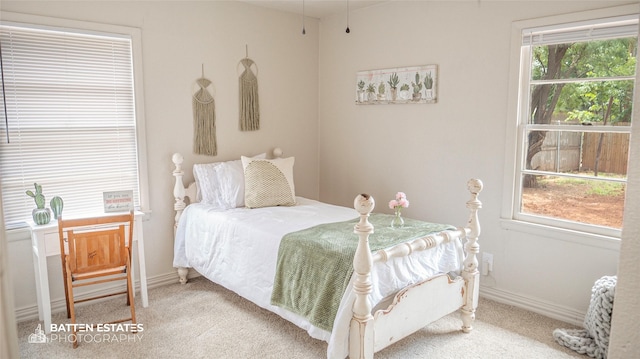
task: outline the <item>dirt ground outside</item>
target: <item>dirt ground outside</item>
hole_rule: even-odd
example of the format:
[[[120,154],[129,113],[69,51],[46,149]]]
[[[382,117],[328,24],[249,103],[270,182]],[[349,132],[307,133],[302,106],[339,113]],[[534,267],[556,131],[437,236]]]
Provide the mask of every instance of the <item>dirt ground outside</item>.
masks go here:
[[[599,225],[616,228],[622,228],[622,224],[625,194],[623,189],[614,193],[609,193],[605,195],[593,193],[589,184],[560,184],[546,181],[537,188],[524,188],[523,193],[523,212],[545,216],[570,220],[578,222]]]

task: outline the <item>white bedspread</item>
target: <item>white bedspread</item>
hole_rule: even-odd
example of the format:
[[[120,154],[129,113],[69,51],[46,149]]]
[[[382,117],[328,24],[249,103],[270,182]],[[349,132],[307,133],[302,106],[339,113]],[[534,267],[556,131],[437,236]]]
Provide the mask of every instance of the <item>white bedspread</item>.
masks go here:
[[[354,299],[350,284],[342,301],[331,333],[313,326],[305,319],[295,314],[270,304],[271,295],[276,267],[279,242],[285,234],[320,224],[350,220],[358,217],[358,213],[352,208],[340,207],[297,196],[297,205],[292,207],[238,208],[222,211],[203,204],[191,204],[184,210],[177,228],[174,252],[174,267],[191,267],[210,280],[221,285],[258,305],[279,315],[307,331],[310,336],[329,342],[327,358],[345,358],[348,354],[348,334],[352,303]],[[387,263],[376,263],[372,271],[373,292],[371,298],[374,305],[401,288],[437,274],[461,270],[463,257],[462,246],[458,241],[427,251],[415,253],[404,259],[394,259]]]

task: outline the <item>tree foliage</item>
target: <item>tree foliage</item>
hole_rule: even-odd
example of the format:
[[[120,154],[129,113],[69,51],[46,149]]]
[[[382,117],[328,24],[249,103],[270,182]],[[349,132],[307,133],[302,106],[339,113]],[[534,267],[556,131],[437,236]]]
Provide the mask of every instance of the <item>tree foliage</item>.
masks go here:
[[[607,79],[602,81],[588,81],[573,83],[535,85],[534,92],[546,93],[544,114],[548,116],[555,114],[567,114],[566,119],[571,120],[577,119],[581,122],[602,122],[610,97],[614,99],[609,122],[630,122],[634,80],[614,80],[610,78],[625,76],[634,76],[636,63],[637,42],[635,38],[617,39],[544,46],[537,46],[533,49],[532,80],[573,79]],[[540,102],[532,107],[533,123],[549,123],[551,117],[536,116]]]
[[[577,121],[581,123],[607,124],[631,121],[632,103],[634,79],[616,79],[616,77],[634,76],[635,72],[637,49],[637,38],[624,38],[619,39],[536,46],[532,49],[531,79],[543,81],[543,83],[532,85],[530,123],[537,124],[549,124],[554,120]],[[529,144],[526,159],[526,168],[531,169],[532,158],[541,150],[546,131],[531,131],[528,136]],[[535,187],[535,176],[527,176],[524,185],[528,187]]]

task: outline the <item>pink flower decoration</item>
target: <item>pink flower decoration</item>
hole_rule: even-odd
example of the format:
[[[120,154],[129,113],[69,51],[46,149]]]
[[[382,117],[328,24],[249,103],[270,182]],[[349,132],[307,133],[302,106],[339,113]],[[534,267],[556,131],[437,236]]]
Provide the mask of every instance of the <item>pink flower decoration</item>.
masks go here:
[[[401,209],[401,208],[405,208],[409,207],[409,202],[406,197],[406,194],[403,192],[397,192],[396,195],[396,199],[390,201],[389,203],[389,207],[390,209],[394,209],[397,211]]]

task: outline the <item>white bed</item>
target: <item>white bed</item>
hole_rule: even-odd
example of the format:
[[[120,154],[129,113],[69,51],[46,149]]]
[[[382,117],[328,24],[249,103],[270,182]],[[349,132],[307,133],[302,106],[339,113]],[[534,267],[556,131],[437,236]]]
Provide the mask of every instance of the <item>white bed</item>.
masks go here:
[[[258,305],[279,315],[307,331],[311,336],[328,342],[327,358],[371,358],[376,352],[449,313],[462,309],[463,331],[471,331],[477,300],[478,275],[477,262],[479,225],[477,219],[477,210],[482,206],[476,198],[483,184],[477,180],[468,181],[472,197],[467,203],[471,218],[465,227],[437,233],[373,253],[369,249],[369,236],[374,230],[368,219],[374,203],[372,197],[359,194],[354,202],[356,209],[336,206],[296,196],[293,206],[242,207],[242,189],[232,184],[242,178],[237,161],[226,162],[223,167],[217,164],[197,165],[194,174],[200,187],[206,187],[213,183],[225,188],[223,192],[232,194],[222,199],[210,199],[197,203],[203,197],[194,183],[185,188],[182,181],[182,156],[176,153],[172,159],[176,167],[173,173],[176,180],[174,190],[176,217],[174,264],[178,269],[181,283],[186,283],[187,268],[192,268],[210,280],[227,288]],[[358,218],[360,222],[354,226],[354,237],[360,237],[354,260],[354,271],[341,301],[331,331],[318,328],[305,318],[288,310],[272,305],[271,300],[279,245],[283,235],[324,223],[341,222]],[[187,196],[192,204],[186,206],[184,200]],[[204,180],[204,176],[216,178],[211,181]],[[275,150],[275,154],[278,158],[281,151]],[[462,241],[467,239],[464,251]]]

